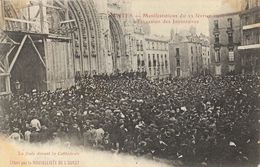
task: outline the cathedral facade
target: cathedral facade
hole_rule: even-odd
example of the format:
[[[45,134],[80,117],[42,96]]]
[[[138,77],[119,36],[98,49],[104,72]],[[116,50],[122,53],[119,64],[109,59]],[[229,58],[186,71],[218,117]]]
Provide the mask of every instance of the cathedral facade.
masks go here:
[[[27,91],[34,89],[45,90],[54,90],[58,88],[67,88],[75,84],[76,78],[86,75],[92,76],[98,74],[110,74],[118,72],[137,71],[137,36],[135,32],[135,28],[134,19],[131,13],[131,1],[101,0],[96,1],[92,0],[40,0],[34,1],[22,0],[1,0],[0,3],[1,10],[0,14],[1,36],[1,47],[6,48],[1,50],[1,69],[0,78],[4,84],[0,86],[2,90],[3,94],[10,94],[18,84]]]

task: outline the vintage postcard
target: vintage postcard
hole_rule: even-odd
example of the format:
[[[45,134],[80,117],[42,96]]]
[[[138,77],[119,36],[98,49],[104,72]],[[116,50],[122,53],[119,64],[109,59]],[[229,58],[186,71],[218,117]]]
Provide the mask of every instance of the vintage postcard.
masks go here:
[[[260,131],[259,105],[260,94],[260,0],[0,0],[0,167],[171,167],[260,167]]]

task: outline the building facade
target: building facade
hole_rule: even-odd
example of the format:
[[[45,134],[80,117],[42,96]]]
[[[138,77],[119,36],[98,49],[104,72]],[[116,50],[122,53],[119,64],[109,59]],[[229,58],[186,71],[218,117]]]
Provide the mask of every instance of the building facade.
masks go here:
[[[212,74],[217,75],[224,75],[230,73],[239,73],[241,70],[240,62],[240,58],[238,50],[238,46],[239,46],[241,41],[240,34],[240,21],[239,12],[234,12],[236,13],[232,13],[217,15],[214,16],[209,19],[210,42],[211,56],[211,70]]]
[[[146,67],[145,66],[146,62],[145,55],[145,33],[144,33],[142,25],[140,25],[136,24],[134,30],[134,35],[135,43],[136,53],[134,57],[133,55],[132,62],[133,60],[132,66],[132,70],[134,71],[143,72],[141,71],[146,71]]]
[[[173,39],[171,41],[169,45],[170,63],[171,75],[174,77],[189,77],[193,75],[197,75],[207,71],[210,66],[209,56],[209,43],[206,36],[203,35],[199,36],[195,34],[197,33],[185,33],[185,35],[180,34],[176,33],[175,35],[171,35]]]
[[[145,43],[144,47],[145,51],[144,64],[146,68],[147,76],[152,79],[160,79],[169,77],[170,73],[169,54],[169,46],[168,44],[169,40],[161,37],[155,36],[149,36],[145,37]]]
[[[256,74],[256,73],[260,74],[260,0],[246,0],[242,5],[242,10],[240,15],[241,21],[241,45],[238,47],[241,58],[242,72],[243,73],[249,73]]]
[[[149,25],[135,25],[133,17],[131,14],[131,0],[117,1],[119,0],[100,0],[96,1],[92,0],[83,1],[79,0],[68,1],[50,0],[42,0],[37,3],[29,3],[29,0],[0,0],[0,26],[3,31],[0,35],[1,42],[0,61],[3,67],[0,66],[0,95],[5,94],[10,94],[15,88],[15,83],[20,83],[20,87],[27,91],[35,89],[40,90],[54,90],[58,88],[67,88],[75,84],[75,81],[81,76],[88,75],[92,76],[98,74],[111,74],[116,72],[135,71],[148,71],[148,64],[146,42],[152,40],[156,43],[164,43],[161,45],[167,45],[167,41],[147,38],[150,34],[150,30]],[[168,67],[168,47],[164,49],[149,50],[149,54],[156,55],[154,63]],[[158,72],[151,71],[153,78],[167,74],[169,70],[157,66],[153,68]],[[142,32],[137,32],[137,26],[141,27]],[[30,56],[25,56],[30,52]],[[160,55],[160,61],[157,55]]]
[[[76,79],[84,75],[92,75],[105,73],[110,74],[116,71],[123,71],[131,69],[131,65],[129,59],[135,52],[132,48],[135,42],[129,32],[131,31],[131,17],[124,18],[120,13],[125,12],[129,13],[131,3],[116,3],[106,0],[92,1],[94,0],[83,1],[77,0],[73,1],[43,0],[38,3],[32,4],[25,0],[24,1],[16,0],[6,1],[0,1],[0,24],[4,34],[0,37],[2,42],[1,47],[9,48],[0,53],[1,57],[1,62],[5,67],[0,70],[1,90],[1,94],[8,94],[15,89],[15,83],[20,83],[20,87],[25,91],[29,91],[33,89],[42,90],[54,90],[58,88],[67,88],[75,84]],[[29,52],[31,56],[26,56]],[[35,18],[32,22],[31,18]]]
[[[204,74],[209,73],[210,73],[211,63],[210,51],[210,47],[209,38],[206,36],[202,34],[200,34],[199,39],[200,37],[202,48],[202,66]]]

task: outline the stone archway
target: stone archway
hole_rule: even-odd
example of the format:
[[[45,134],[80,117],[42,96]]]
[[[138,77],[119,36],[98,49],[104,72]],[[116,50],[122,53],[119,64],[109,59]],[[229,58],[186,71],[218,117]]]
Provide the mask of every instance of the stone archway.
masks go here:
[[[114,71],[118,71],[123,72],[125,68],[126,50],[126,44],[124,36],[124,33],[120,25],[120,24],[113,14],[110,14],[109,17],[109,22],[111,35],[112,51],[112,55],[113,67]]]
[[[100,32],[100,28],[99,21],[97,17],[97,12],[95,8],[94,4],[92,0],[85,1],[81,0],[74,0],[72,1],[68,1],[68,14],[67,19],[74,20],[74,22],[69,23],[69,28],[76,30],[72,34],[72,48],[74,56],[74,60],[75,72],[83,74],[87,73],[92,75],[100,72],[100,65],[101,67],[100,58],[100,36],[101,36]],[[60,20],[65,20],[66,15],[65,11],[59,11]],[[53,3],[58,6],[59,6],[61,2],[58,3],[58,0]]]

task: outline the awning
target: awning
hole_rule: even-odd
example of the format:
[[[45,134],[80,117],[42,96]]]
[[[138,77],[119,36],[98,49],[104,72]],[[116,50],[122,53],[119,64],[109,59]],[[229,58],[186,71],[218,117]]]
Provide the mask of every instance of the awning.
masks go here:
[[[260,28],[260,23],[255,23],[257,24],[252,24],[243,26],[243,30],[253,29],[256,28]]]
[[[238,46],[238,50],[242,50],[255,49],[260,49],[260,44],[254,44],[250,45]]]

